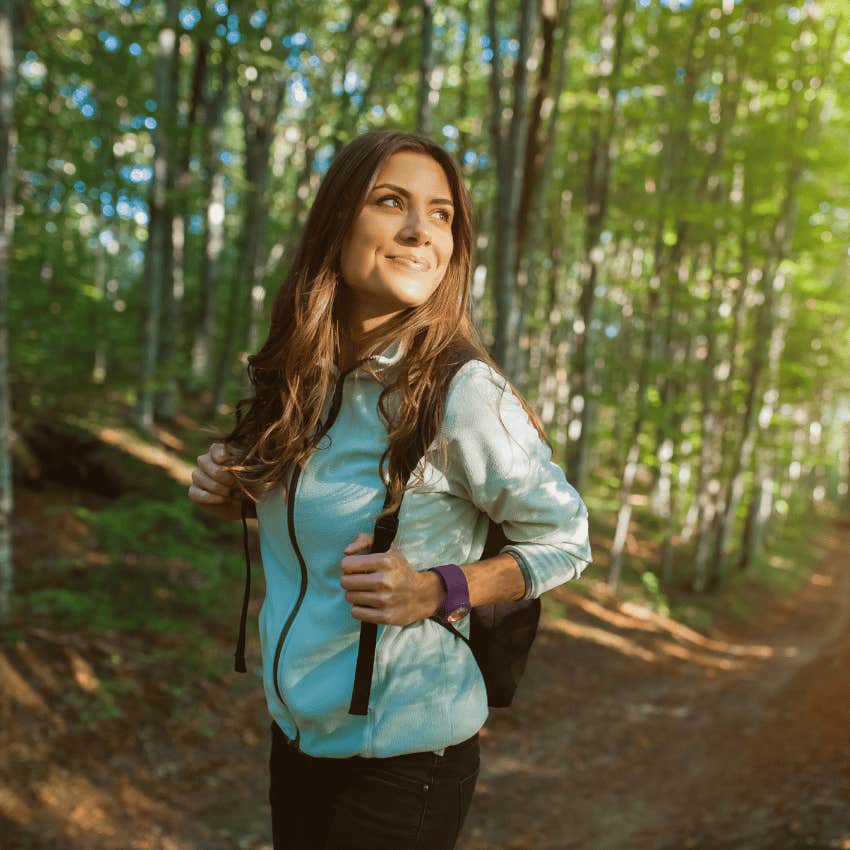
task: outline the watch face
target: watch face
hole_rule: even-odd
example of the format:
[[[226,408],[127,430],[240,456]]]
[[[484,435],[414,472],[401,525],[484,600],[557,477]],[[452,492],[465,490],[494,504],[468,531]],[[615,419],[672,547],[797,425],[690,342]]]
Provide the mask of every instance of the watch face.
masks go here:
[[[451,623],[457,622],[469,614],[469,609],[463,606],[460,606],[452,611],[448,614],[446,619]]]

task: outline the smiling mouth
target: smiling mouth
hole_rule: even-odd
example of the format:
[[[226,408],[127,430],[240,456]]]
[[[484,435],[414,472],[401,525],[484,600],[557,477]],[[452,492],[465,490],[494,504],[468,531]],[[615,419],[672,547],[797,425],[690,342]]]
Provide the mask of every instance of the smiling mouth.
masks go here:
[[[426,271],[430,267],[426,263],[414,260],[404,257],[400,257],[388,256],[387,259],[404,266],[412,270],[419,271]]]

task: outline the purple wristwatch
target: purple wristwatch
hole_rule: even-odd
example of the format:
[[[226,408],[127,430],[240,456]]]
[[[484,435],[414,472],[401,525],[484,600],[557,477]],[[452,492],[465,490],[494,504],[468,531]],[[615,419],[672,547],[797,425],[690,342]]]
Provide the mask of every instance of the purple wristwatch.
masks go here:
[[[446,596],[440,608],[433,617],[444,623],[455,623],[467,616],[471,609],[468,585],[465,575],[459,565],[451,563],[429,568],[440,576],[446,590]]]

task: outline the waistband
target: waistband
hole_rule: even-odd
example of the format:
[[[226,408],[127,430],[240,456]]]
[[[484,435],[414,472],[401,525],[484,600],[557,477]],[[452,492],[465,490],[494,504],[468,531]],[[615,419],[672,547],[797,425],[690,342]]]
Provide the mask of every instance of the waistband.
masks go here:
[[[334,759],[335,761],[360,760],[380,758],[402,763],[410,762],[415,763],[424,759],[430,761],[435,759],[440,760],[455,757],[459,754],[478,746],[479,742],[479,732],[477,732],[467,739],[456,744],[445,747],[445,752],[442,756],[433,751],[426,751],[407,753],[386,757],[366,757],[358,755],[340,759]],[[271,722],[272,736],[276,737],[292,751],[306,760],[325,761],[331,760],[327,757],[315,757],[295,748],[295,741],[288,738],[275,721]]]

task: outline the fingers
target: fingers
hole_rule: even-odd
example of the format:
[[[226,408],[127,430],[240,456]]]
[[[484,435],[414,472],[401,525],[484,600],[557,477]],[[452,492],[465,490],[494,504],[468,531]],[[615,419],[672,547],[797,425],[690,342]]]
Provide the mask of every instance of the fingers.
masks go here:
[[[223,486],[225,490],[229,490],[235,483],[235,476],[221,464],[227,461],[228,456],[217,451],[213,456],[213,450],[222,444],[214,444],[210,451],[197,457],[198,467],[201,471],[210,481]],[[221,490],[214,488],[214,492],[221,492]]]
[[[199,490],[224,498],[230,498],[232,495],[231,487],[206,473],[204,468],[200,466],[193,470],[191,476],[192,484]],[[234,478],[231,474],[230,479]]]
[[[359,551],[367,550],[371,547],[374,535],[362,532],[355,537],[353,541],[346,546],[344,550],[345,554],[352,554]]]
[[[206,506],[223,504],[231,500],[230,497],[217,494],[192,484],[188,490],[188,495],[191,500],[200,505]]]

